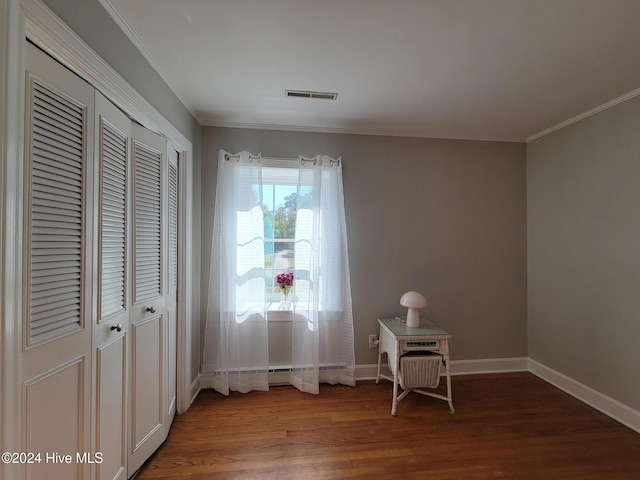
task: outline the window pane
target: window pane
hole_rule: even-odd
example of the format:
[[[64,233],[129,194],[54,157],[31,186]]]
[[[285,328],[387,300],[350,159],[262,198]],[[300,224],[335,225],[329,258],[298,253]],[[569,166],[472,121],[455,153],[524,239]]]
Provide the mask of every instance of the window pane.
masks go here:
[[[263,199],[264,209],[267,211],[274,211],[275,208],[274,203],[274,185],[263,184]]]
[[[265,240],[274,239],[274,225],[273,216],[272,212],[263,212],[264,232]],[[265,252],[266,254],[266,249]]]
[[[287,239],[291,240],[295,238],[296,209],[286,209],[282,208],[274,213],[273,228],[274,226],[273,238],[280,239]]]
[[[273,242],[265,241],[264,248],[264,259],[265,269],[269,269],[273,267],[274,247]]]
[[[273,268],[277,270],[282,270],[293,269],[295,263],[294,252],[294,242],[283,242],[275,241],[274,244]]]
[[[293,185],[274,185],[275,189],[274,193],[275,199],[275,208],[277,209],[282,207],[288,209],[296,209],[297,186]]]

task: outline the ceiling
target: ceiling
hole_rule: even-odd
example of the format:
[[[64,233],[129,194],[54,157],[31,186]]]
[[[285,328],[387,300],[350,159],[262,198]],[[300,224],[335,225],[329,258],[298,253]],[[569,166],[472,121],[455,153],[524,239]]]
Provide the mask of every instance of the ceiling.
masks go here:
[[[450,138],[523,141],[539,136],[544,131],[619,98],[640,94],[640,0],[173,0],[100,0],[201,125]],[[285,89],[337,92],[337,100],[287,98]]]

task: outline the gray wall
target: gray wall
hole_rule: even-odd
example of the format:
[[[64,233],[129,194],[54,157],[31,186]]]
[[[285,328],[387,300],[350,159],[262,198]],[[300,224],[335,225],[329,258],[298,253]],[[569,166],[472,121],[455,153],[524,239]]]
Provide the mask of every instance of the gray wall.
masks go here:
[[[194,289],[192,297],[194,306],[193,317],[196,321],[200,317],[199,308],[200,303],[198,286],[200,274],[200,231],[199,227],[200,209],[200,163],[201,129],[199,124],[112,19],[97,0],[44,0],[42,1],[75,32],[98,54],[128,82],[193,144],[194,188],[193,192],[194,220],[193,243]],[[196,325],[194,329],[193,342],[192,369],[193,381],[199,370],[199,330]]]
[[[529,143],[527,148],[528,204],[528,296],[529,354],[531,358],[635,409],[640,411],[640,384],[638,370],[640,363],[640,165],[640,98],[636,97],[565,128]]]
[[[206,310],[218,150],[260,152],[265,156],[295,157],[299,154],[309,157],[320,153],[343,157],[344,184],[356,341],[356,364],[363,365],[377,363],[376,351],[367,347],[367,336],[378,331],[376,319],[381,316],[404,314],[398,300],[406,290],[418,290],[426,296],[430,305],[421,312],[454,334],[451,346],[453,359],[505,358],[527,356],[526,291],[526,149],[525,144],[311,133],[203,127],[202,142],[202,312]]]

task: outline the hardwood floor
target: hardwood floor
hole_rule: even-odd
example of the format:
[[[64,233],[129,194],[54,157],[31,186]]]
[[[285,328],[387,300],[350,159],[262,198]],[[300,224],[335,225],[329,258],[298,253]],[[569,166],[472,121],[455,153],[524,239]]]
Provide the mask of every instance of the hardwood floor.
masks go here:
[[[137,479],[409,479],[559,479],[640,479],[640,435],[534,376],[528,373],[453,376],[454,415],[449,414],[445,402],[413,393],[400,402],[397,417],[391,417],[391,382],[362,381],[353,387],[323,385],[318,396],[301,393],[292,387],[274,387],[269,391],[223,396],[208,390],[201,393],[189,411],[176,418],[168,439],[144,467]]]

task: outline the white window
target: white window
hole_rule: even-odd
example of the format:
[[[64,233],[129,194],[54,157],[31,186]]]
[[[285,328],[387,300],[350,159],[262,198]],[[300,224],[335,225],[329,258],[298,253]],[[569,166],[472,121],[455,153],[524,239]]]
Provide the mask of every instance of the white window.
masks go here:
[[[295,271],[295,233],[298,203],[298,169],[282,167],[262,167],[262,186],[264,225],[264,258],[266,293],[266,297],[270,310],[286,308],[282,303],[284,296],[281,290],[277,287],[276,278],[279,274]],[[294,284],[289,294],[289,299],[295,299],[295,275]]]

